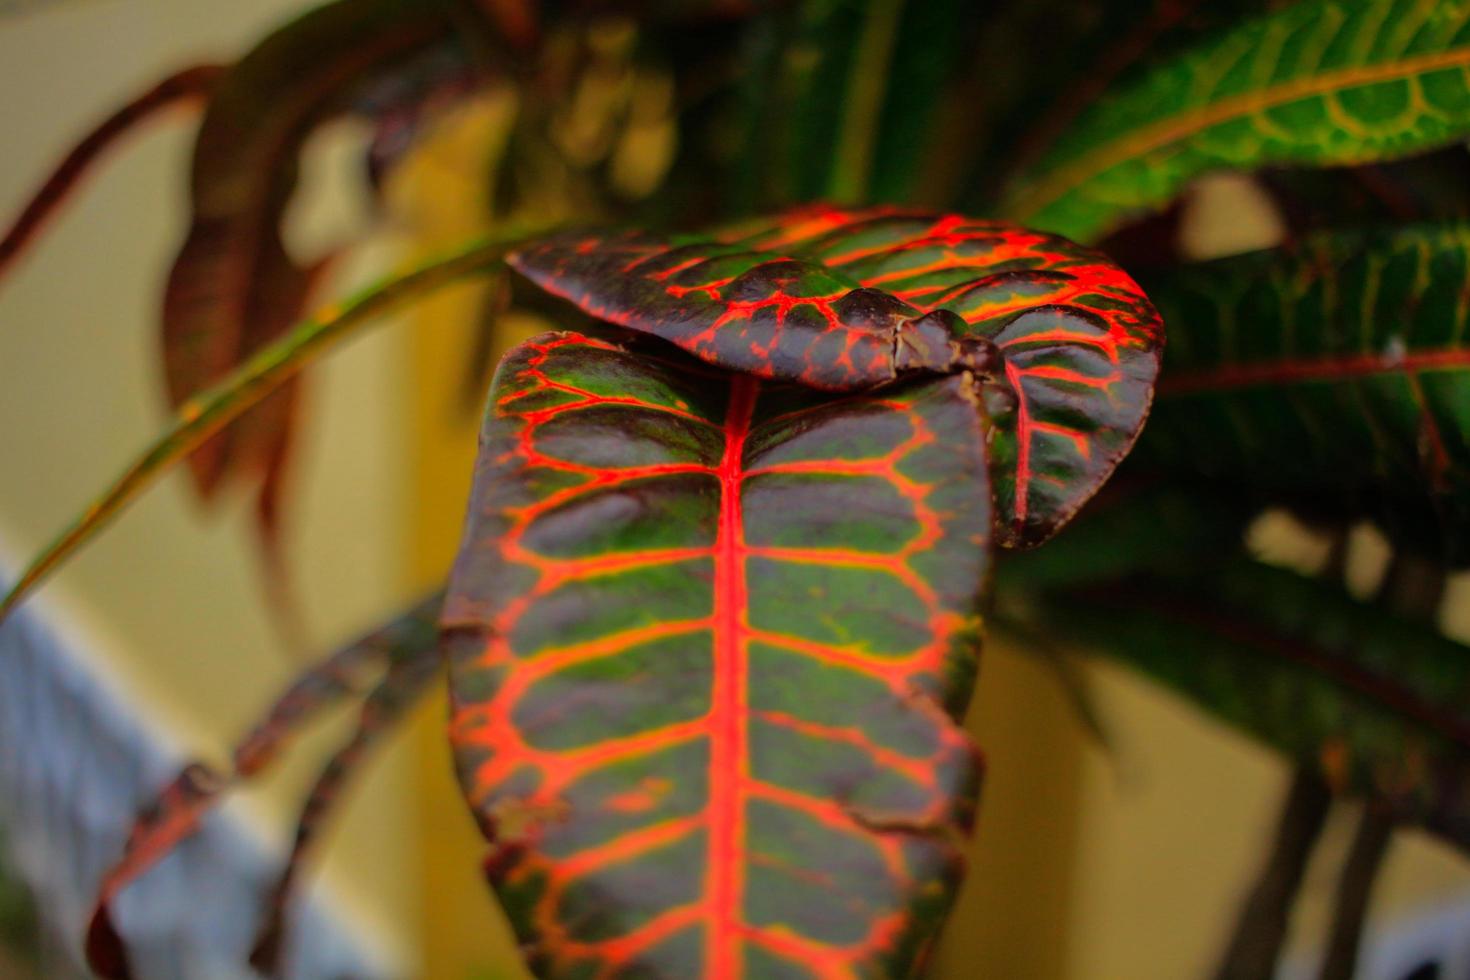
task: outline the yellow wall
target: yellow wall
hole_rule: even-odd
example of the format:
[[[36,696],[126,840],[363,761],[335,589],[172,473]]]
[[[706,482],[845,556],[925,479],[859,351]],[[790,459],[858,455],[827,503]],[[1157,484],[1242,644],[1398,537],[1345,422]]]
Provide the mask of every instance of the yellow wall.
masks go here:
[[[34,550],[158,430],[165,416],[155,342],[160,290],[168,263],[183,231],[190,125],[177,117],[151,129],[116,155],[0,289],[0,553],[15,561]],[[148,496],[38,597],[70,627],[85,626],[93,649],[130,699],[184,750],[218,759],[299,666],[267,621],[248,529],[248,503],[237,496],[211,515],[201,512],[182,477],[176,475]],[[401,332],[384,331],[353,347],[315,374],[290,515],[290,549],[311,636],[319,647],[346,638],[407,598],[403,561],[408,493],[398,461],[407,443]],[[74,138],[112,106],[191,58],[228,58],[304,4],[297,0],[96,0],[48,4],[0,19],[0,116],[5,126],[5,152],[0,155],[0,212],[8,216]],[[327,858],[326,883],[351,909],[363,936],[400,961],[412,964],[418,900],[412,809],[416,778],[400,743],[354,791]],[[246,806],[264,832],[284,844],[300,794],[338,730],[298,746],[288,767]],[[351,215],[318,205],[303,232],[320,237]],[[333,288],[342,289],[383,262],[368,255],[345,270]]]

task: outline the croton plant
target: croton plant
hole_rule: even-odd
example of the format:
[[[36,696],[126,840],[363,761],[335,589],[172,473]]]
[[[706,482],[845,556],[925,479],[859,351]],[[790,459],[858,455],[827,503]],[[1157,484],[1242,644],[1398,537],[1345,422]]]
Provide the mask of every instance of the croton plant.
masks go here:
[[[1366,800],[1322,974],[1350,976],[1367,889],[1392,827],[1411,824],[1470,847],[1470,653],[1433,623],[1446,575],[1470,561],[1470,0],[1047,0],[994,7],[957,0],[624,0],[335,0],[282,27],[234,65],[190,67],[133,100],[78,144],[0,243],[0,267],[16,258],[95,159],[137,123],[179,105],[203,106],[191,177],[193,221],[164,290],[161,345],[174,423],[26,572],[3,603],[6,612],[170,465],[186,459],[203,494],[240,480],[257,487],[262,538],[279,574],[281,500],[302,367],[382,313],[452,281],[487,283],[486,337],[466,358],[473,384],[506,306],[538,313],[549,329],[511,349],[493,371],[460,552],[444,591],[310,669],[238,746],[230,773],[190,765],[140,818],[101,893],[86,950],[103,976],[129,975],[109,903],[328,704],[360,699],[361,722],[309,793],[293,853],[266,909],[252,963],[277,972],[295,873],[352,764],[448,668],[451,742],[462,790],[490,848],[486,870],[534,974],[549,977],[907,977],[924,973],[959,882],[984,766],[962,725],[987,624],[1046,651],[1062,640],[1126,662],[1277,748],[1298,766],[1277,844],[1218,970],[1222,978],[1269,975],[1294,893],[1332,793]],[[291,255],[281,232],[305,140],[330,119],[368,119],[368,175],[379,188],[435,118],[489,93],[515,103],[488,170],[483,237],[311,317],[303,314],[332,257]],[[1180,242],[1197,177],[1247,171],[1285,229],[1275,249],[1201,263]],[[1255,517],[1283,508],[1334,545],[1323,568],[1269,566],[1247,546]],[[1394,553],[1376,594],[1350,590],[1343,574],[1348,530],[1368,520]]]

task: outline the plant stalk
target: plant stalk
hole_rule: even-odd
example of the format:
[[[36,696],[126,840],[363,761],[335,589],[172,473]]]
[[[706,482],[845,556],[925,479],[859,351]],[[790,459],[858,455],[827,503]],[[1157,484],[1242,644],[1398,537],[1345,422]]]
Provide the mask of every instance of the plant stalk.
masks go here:
[[[1331,802],[1330,790],[1323,779],[1313,768],[1303,765],[1296,768],[1279,818],[1275,838],[1268,861],[1241,908],[1234,932],[1214,980],[1260,980],[1272,976],[1288,931],[1291,910],[1314,846],[1320,837]]]

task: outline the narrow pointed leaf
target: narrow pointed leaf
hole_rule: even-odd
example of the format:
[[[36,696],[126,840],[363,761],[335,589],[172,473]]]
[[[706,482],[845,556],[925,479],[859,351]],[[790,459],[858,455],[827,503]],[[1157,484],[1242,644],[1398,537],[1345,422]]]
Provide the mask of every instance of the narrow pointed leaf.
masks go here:
[[[183,405],[170,426],[109,487],[29,564],[0,604],[0,622],[46,576],[95,535],[175,463],[233,419],[257,403],[322,354],[358,331],[363,325],[414,298],[498,265],[505,249],[524,235],[524,229],[512,229],[476,242],[459,251],[424,263],[417,269],[376,286],[299,324],[291,332],[255,355],[225,379]]]
[[[165,376],[171,401],[176,407],[212,384],[291,326],[301,315],[320,265],[291,258],[283,244],[281,223],[296,183],[301,148],[316,126],[353,108],[353,96],[368,80],[411,59],[448,36],[453,26],[444,4],[392,0],[338,0],[312,10],[269,36],[219,81],[195,142],[191,176],[192,225],[172,268],[165,293],[162,324]],[[275,397],[269,410],[263,408],[191,454],[191,467],[199,488],[208,497],[232,474],[264,485],[266,493],[276,492],[294,415],[290,390]]]
[[[1171,345],[1143,452],[1150,461],[1228,484],[1244,485],[1286,500],[1376,517],[1394,534],[1459,563],[1470,557],[1470,291],[1470,224],[1453,223],[1379,232],[1314,236],[1293,247],[1230,258],[1164,275],[1149,289],[1169,318]]]
[[[1273,164],[1346,164],[1401,156],[1465,138],[1470,131],[1470,0],[1304,0],[1212,39],[1086,111],[1015,189],[1003,213],[1011,219],[1092,241],[1131,215],[1166,204],[1192,177],[1216,169],[1244,169]]]
[[[444,597],[438,594],[416,612],[410,624],[412,642],[390,651],[386,675],[367,693],[355,729],[343,745],[331,755],[311,787],[300,812],[291,851],[267,902],[265,919],[258,930],[249,963],[269,977],[280,974],[287,927],[287,913],[300,876],[320,842],[323,829],[347,783],[374,745],[384,736],[390,734],[403,715],[417,703],[440,666],[432,627]]]
[[[486,867],[539,976],[916,976],[958,880],[961,837],[970,823],[979,766],[957,720],[973,684],[991,521],[982,423],[967,376],[936,378],[838,399],[634,354],[575,334],[549,334],[514,350],[498,373],[482,436],[467,528],[443,615],[454,710],[451,732],[463,787],[493,849]]]
[[[1317,767],[1338,792],[1369,796],[1389,807],[1398,818],[1420,824],[1466,849],[1470,842],[1470,651],[1425,626],[1351,599],[1336,586],[1268,566],[1243,561],[1194,575],[1136,579],[1113,585],[1054,594],[1044,606],[1047,626],[1130,664],[1296,760]]]
[[[94,971],[109,980],[130,977],[125,947],[113,924],[110,907],[115,896],[199,829],[199,820],[219,803],[224,793],[263,770],[285,751],[297,735],[324,711],[347,698],[370,691],[368,698],[397,705],[402,698],[412,699],[420,688],[403,681],[429,675],[438,663],[434,624],[443,600],[442,593],[431,596],[399,618],[349,644],[300,675],[275,702],[262,720],[234,747],[231,772],[225,775],[197,761],[187,766],[140,815],[130,834],[122,857],[103,878],[86,939],[87,958]],[[373,677],[387,669],[388,677],[374,686]]]
[[[0,277],[4,276],[14,262],[37,237],[62,204],[105,153],[142,124],[167,110],[198,105],[205,99],[225,70],[222,66],[202,64],[172,73],[109,115],[70,150],[27,203],[0,239]]]
[[[569,231],[510,255],[511,264],[538,283],[601,319],[662,337],[715,365],[824,389],[851,390],[883,385],[912,372],[945,372],[969,367],[989,376],[996,441],[993,448],[1003,544],[1030,546],[1048,538],[1089,498],[1130,448],[1148,411],[1163,341],[1162,322],[1135,282],[1103,256],[1060,238],[955,215],[815,208],[789,213],[777,225],[744,230],[744,237],[664,239],[641,233],[603,236]]]

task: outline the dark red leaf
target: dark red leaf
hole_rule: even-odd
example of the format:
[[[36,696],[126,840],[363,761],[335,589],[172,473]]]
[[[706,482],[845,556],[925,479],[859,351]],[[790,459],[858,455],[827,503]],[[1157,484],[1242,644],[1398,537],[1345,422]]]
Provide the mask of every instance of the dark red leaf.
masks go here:
[[[23,251],[36,240],[45,225],[90,169],[117,141],[151,118],[167,109],[192,105],[205,99],[225,69],[221,66],[205,64],[193,66],[171,74],[111,114],[71,149],[24,207],[0,241],[0,278]]]
[[[298,819],[296,835],[286,863],[270,895],[265,919],[259,930],[249,961],[255,968],[272,977],[279,972],[287,924],[285,915],[300,874],[349,776],[356,771],[362,759],[380,737],[392,731],[393,725],[414,705],[439,667],[439,659],[416,649],[390,665],[387,675],[367,694],[356,728],[347,741],[329,758],[309,792]]]
[[[310,12],[266,38],[219,82],[196,140],[191,180],[192,226],[169,276],[164,302],[163,328],[165,372],[171,402],[176,406],[215,381],[299,318],[320,265],[303,265],[289,257],[281,238],[280,222],[296,182],[298,158],[304,139],[320,123],[350,110],[359,86],[446,38],[453,27],[442,7],[396,0],[341,0]],[[271,409],[263,406],[195,451],[190,460],[198,488],[209,498],[230,475],[252,479],[275,489],[281,481],[272,471],[284,461],[291,422],[290,395],[282,395]]]
[[[277,700],[265,717],[234,747],[232,771],[226,775],[198,762],[188,765],[140,815],[130,833],[121,858],[102,879],[86,939],[87,958],[95,973],[112,980],[130,977],[125,948],[112,921],[110,906],[116,895],[198,829],[200,819],[217,804],[225,791],[256,774],[277,758],[304,726],[326,709],[348,697],[362,693],[385,668],[389,675],[367,696],[375,700],[372,713],[380,712],[382,700],[398,708],[398,699],[416,693],[419,688],[401,682],[403,678],[415,679],[438,665],[433,626],[443,596],[434,595],[394,621],[348,645],[301,675]],[[365,724],[374,715],[364,708]]]

